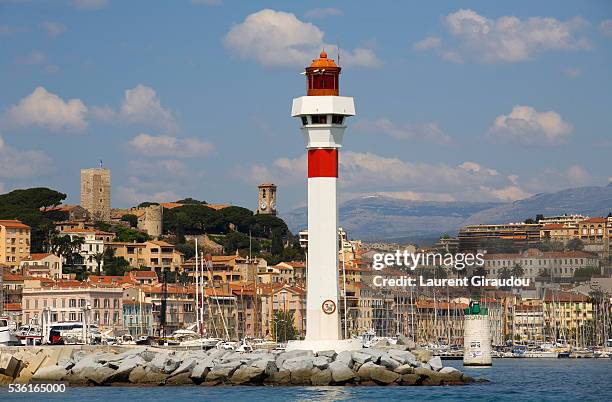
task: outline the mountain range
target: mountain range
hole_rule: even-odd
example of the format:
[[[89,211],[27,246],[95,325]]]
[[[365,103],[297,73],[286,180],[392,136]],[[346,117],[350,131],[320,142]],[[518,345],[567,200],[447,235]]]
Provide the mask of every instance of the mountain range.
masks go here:
[[[602,187],[595,186],[571,188],[551,193],[536,194],[528,198],[508,203],[451,201],[451,202],[405,200],[379,195],[370,195],[352,199],[341,203],[339,209],[340,225],[346,230],[350,237],[367,241],[412,242],[422,245],[431,244],[443,233],[456,234],[460,227],[471,224],[487,224],[517,222],[542,214],[546,216],[569,214],[581,214],[591,216],[607,216],[612,210],[612,183]],[[307,227],[307,209],[303,207],[290,211],[282,216],[293,233]]]

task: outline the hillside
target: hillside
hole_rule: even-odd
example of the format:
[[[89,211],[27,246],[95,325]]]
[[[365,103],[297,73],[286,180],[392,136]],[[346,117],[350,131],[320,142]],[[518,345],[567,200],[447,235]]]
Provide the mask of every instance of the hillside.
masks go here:
[[[405,242],[415,242],[421,244],[432,243],[442,232],[455,233],[462,226],[469,224],[501,223],[523,221],[527,218],[542,214],[546,216],[568,214],[582,214],[592,216],[605,216],[612,211],[612,184],[604,187],[593,186],[567,189],[552,193],[538,194],[528,198],[510,203],[480,202],[452,202],[410,201],[375,195],[348,200],[340,205],[340,223],[348,232],[350,237],[370,241],[379,240]],[[307,225],[307,208],[300,208],[283,215],[285,220],[291,231],[295,233]]]

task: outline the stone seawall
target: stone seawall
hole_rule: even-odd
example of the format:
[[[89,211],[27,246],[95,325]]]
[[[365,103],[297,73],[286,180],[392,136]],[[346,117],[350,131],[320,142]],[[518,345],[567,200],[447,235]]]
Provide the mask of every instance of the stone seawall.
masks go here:
[[[407,345],[386,345],[352,352],[318,352],[296,350],[287,352],[260,350],[248,353],[214,349],[208,351],[196,350],[174,350],[154,347],[134,346],[68,346],[8,347],[0,348],[0,384],[38,382],[65,381],[72,385],[114,385],[129,384],[152,385],[318,385],[461,385],[475,381],[455,368],[443,367],[439,357],[434,357],[430,351],[411,347]]]

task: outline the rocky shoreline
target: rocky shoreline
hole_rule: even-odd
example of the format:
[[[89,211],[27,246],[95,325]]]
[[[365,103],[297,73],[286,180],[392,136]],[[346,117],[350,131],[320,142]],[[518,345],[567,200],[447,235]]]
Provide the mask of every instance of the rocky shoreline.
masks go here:
[[[401,385],[405,386],[452,385],[465,385],[476,380],[451,367],[443,367],[440,357],[434,357],[430,351],[405,345],[382,345],[357,351],[336,353],[332,351],[317,352],[297,350],[287,352],[262,350],[246,353],[216,349],[207,351],[197,350],[171,350],[162,348],[146,347],[65,346],[0,348],[0,384],[62,381],[74,385],[88,386],[117,385],[200,385],[207,386],[230,385],[267,385],[271,386],[308,385],[320,386],[335,385]]]

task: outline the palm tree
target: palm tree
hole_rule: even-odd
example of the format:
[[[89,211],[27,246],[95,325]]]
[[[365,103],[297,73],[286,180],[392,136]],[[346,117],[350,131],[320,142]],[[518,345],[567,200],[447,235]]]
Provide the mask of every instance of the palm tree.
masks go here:
[[[512,276],[516,277],[520,277],[524,275],[524,270],[522,266],[519,264],[517,263],[512,267],[511,272],[510,270]]]
[[[104,259],[104,253],[96,253],[94,254],[89,256],[89,261],[91,262],[95,261],[97,265],[97,275],[100,276],[101,274],[101,265]]]

